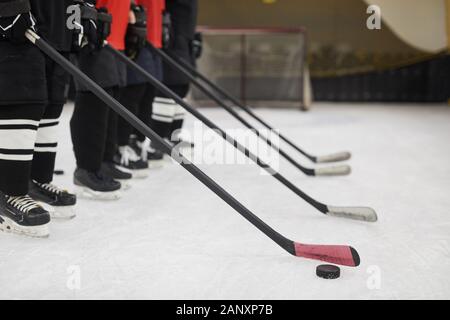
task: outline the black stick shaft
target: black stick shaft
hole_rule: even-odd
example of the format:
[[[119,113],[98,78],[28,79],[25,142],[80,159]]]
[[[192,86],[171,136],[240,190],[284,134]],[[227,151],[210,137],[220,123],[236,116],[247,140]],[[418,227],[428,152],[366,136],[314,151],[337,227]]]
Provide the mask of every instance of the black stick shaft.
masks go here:
[[[196,77],[200,79],[217,92],[230,101],[239,108],[245,112],[265,127],[270,130],[276,130],[266,122],[260,117],[253,112],[250,108],[244,105],[234,97],[223,89],[214,83],[184,60],[178,58],[174,58],[178,63]],[[279,137],[289,145],[306,157],[314,162],[318,159],[316,157],[311,155],[299,147],[287,138],[280,133],[278,133]]]
[[[328,210],[327,206],[312,198],[301,190],[255,155],[249,150],[234,139],[210,120],[203,115],[168,88],[141,67],[127,57],[122,53],[109,46],[107,48],[117,55],[122,61],[137,71],[151,83],[155,87],[164,94],[172,99],[190,113],[223,138],[250,159],[284,185],[303,199],[321,212],[326,214]]]
[[[301,171],[308,175],[314,175],[314,170],[305,167],[301,165],[290,156],[278,146],[275,145],[270,139],[266,137],[262,134],[231,107],[226,104],[217,94],[207,89],[191,72],[181,65],[165,52],[161,50],[156,48],[150,44],[148,44],[150,48],[165,60],[170,65],[175,68],[191,80],[194,85],[198,88],[211,99],[224,109],[239,121],[246,127],[254,132],[259,138],[265,142],[272,148],[278,151],[280,155],[297,168]],[[275,129],[269,128],[273,131]]]
[[[295,247],[293,241],[286,238],[273,229],[243,205],[207,175],[187,159],[180,154],[174,147],[165,141],[150,128],[122,105],[106,93],[103,89],[44,41],[31,31],[27,31],[27,37],[48,56],[74,77],[88,87],[90,91],[116,112],[135,128],[155,143],[161,150],[170,155],[179,162],[181,166],[191,173],[195,177],[224,201],[234,209],[252,224],[289,253],[295,256]]]

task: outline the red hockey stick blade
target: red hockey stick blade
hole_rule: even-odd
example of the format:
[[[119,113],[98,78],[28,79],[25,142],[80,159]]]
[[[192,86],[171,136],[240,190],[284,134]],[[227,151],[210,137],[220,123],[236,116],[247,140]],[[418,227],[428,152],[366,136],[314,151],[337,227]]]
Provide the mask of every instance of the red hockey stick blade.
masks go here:
[[[319,260],[335,264],[346,266],[357,267],[360,263],[360,258],[356,250],[350,246],[332,245],[311,245],[305,244],[295,243],[295,250],[296,256],[311,259]]]

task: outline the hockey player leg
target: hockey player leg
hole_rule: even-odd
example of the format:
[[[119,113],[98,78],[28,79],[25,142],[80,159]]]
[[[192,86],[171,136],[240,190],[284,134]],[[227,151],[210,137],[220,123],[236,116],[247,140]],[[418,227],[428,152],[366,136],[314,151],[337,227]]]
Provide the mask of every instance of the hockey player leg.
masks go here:
[[[182,137],[182,131],[186,114],[186,110],[184,108],[177,104],[174,117],[174,120],[171,127],[170,137],[170,141],[180,149],[187,149],[194,148],[194,143],[187,140]],[[188,83],[184,85],[173,85],[169,87],[179,96],[184,99],[188,94],[190,87]]]
[[[35,143],[38,125],[43,109],[43,105],[14,105],[10,106],[0,106],[0,219],[0,231],[9,232],[35,237],[47,237],[49,234],[48,225],[50,221],[50,217],[49,213],[36,203],[33,199],[28,196],[28,182],[30,178],[33,154],[33,148]]]
[[[172,126],[176,105],[172,99],[157,97],[153,104],[150,122],[150,126],[162,137],[168,139],[170,134],[171,124]],[[141,141],[137,139],[133,139],[131,143],[135,151],[139,152],[142,154],[147,155],[147,159],[151,168],[156,168],[162,166],[164,158],[162,152],[151,145],[150,141],[148,139]]]
[[[115,157],[114,166],[116,171],[124,172],[135,178],[144,178],[148,176],[148,165],[144,155],[139,152],[130,150],[132,147],[130,139],[133,129],[123,118],[119,117],[118,124],[118,149]],[[138,115],[141,102],[144,98],[146,88],[146,84],[138,84],[129,86],[121,90],[121,95],[119,101],[129,109],[133,114]],[[128,160],[128,165],[126,165],[126,160]],[[135,152],[137,156],[133,156]]]
[[[70,124],[75,156],[77,163],[77,168],[74,173],[74,183],[76,186],[77,195],[83,198],[98,200],[118,200],[121,196],[121,183],[103,174],[100,169],[104,158],[105,144],[107,133],[109,109],[97,98],[93,94],[86,92],[78,92],[75,103],[75,109]],[[111,94],[113,92],[107,91]]]
[[[104,156],[100,171],[103,175],[110,178],[120,182],[122,185],[122,190],[127,190],[131,188],[130,180],[132,179],[133,175],[127,170],[122,170],[115,165],[114,162],[118,149],[118,115],[113,111],[109,109],[108,116],[107,131],[106,135]]]
[[[59,121],[66,99],[66,89],[69,83],[70,76],[57,64],[47,57],[46,62],[46,78],[49,103],[46,106],[43,117],[39,124],[37,139],[35,146],[30,186],[30,195],[50,212],[52,218],[63,219],[71,219],[75,217],[76,196],[63,189],[52,184],[58,141],[58,131]]]
[[[160,168],[164,165],[164,155],[161,151],[156,149],[151,146],[150,140],[140,133],[136,132],[130,140],[130,145],[137,153],[141,155],[141,158],[148,160],[149,166],[151,169]],[[139,119],[145,123],[150,127],[152,123],[153,104],[156,96],[156,91],[154,87],[146,83],[146,89],[143,97],[140,102],[138,115]]]
[[[184,150],[191,151],[195,147],[194,143],[183,137],[183,126],[186,114],[186,111],[181,106],[177,105],[176,114],[175,112],[174,120],[171,131],[170,140],[177,148]]]
[[[30,196],[37,201],[51,214],[52,218],[61,219],[71,219],[75,217],[76,195],[70,193],[66,190],[52,184],[57,149],[59,116],[61,115],[63,104],[49,104],[46,108],[44,115],[39,124],[36,143],[35,145],[31,179],[29,184]]]

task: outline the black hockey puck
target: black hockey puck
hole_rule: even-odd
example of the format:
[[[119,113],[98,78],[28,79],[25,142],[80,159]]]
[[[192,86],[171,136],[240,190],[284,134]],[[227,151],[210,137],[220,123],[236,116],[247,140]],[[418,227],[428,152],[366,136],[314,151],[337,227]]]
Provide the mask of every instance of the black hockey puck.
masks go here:
[[[336,266],[332,265],[319,265],[316,269],[316,275],[321,278],[328,279],[336,279],[340,277],[340,268]]]
[[[65,172],[62,170],[55,170],[54,173],[56,175],[64,175]]]

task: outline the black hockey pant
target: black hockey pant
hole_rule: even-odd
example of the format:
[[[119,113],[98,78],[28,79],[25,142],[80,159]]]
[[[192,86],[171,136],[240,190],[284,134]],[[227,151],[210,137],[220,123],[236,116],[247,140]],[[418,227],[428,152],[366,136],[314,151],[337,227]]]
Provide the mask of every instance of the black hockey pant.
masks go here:
[[[150,121],[152,110],[152,106],[155,96],[155,88],[149,84],[140,84],[129,86],[123,89],[121,95],[120,102],[142,121],[147,125],[150,125]],[[130,135],[133,133],[133,127],[119,115],[118,124],[118,142],[119,146],[124,146],[128,145]],[[136,135],[141,142],[145,140],[145,136],[136,131]]]
[[[92,93],[84,92],[77,92],[75,103],[75,109],[70,123],[72,140],[74,149],[75,156],[78,168],[84,169],[93,172],[99,172],[102,162],[112,162],[117,149],[117,114]],[[119,88],[106,88],[105,90],[114,98],[119,98]]]

